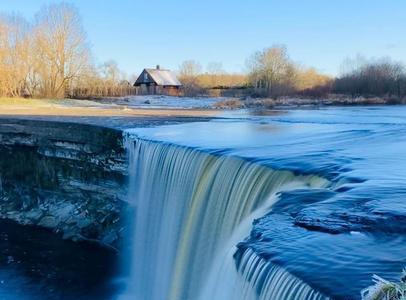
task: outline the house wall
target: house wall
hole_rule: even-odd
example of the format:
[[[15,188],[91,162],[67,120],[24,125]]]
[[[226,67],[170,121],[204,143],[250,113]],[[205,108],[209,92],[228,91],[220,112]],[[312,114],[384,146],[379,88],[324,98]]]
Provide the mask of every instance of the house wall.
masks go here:
[[[137,94],[140,95],[163,95],[174,96],[178,96],[180,95],[178,87],[170,86],[158,86],[155,84],[141,84],[137,90]]]
[[[180,94],[180,92],[179,87],[175,87],[171,86],[172,87],[164,87],[163,90],[163,94],[170,96],[179,96]]]
[[[145,83],[141,84],[137,90],[137,94],[142,95],[153,95],[157,94],[157,92],[156,88],[157,88],[156,84],[152,83],[153,84],[143,84]]]

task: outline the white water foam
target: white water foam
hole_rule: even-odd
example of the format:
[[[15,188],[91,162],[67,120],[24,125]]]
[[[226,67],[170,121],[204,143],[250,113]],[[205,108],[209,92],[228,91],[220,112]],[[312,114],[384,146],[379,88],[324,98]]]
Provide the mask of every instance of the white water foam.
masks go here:
[[[258,286],[249,277],[265,278],[266,272],[279,274],[265,285],[273,289],[276,277],[281,288],[312,290],[315,295],[320,295],[304,283],[276,266],[272,269],[269,264],[258,259],[253,261],[252,254],[247,259],[253,262],[243,264],[243,258],[238,271],[233,257],[236,243],[244,239],[248,234],[253,218],[263,215],[277,199],[275,195],[282,190],[310,187],[325,187],[329,182],[319,177],[310,175],[300,176],[288,171],[279,171],[235,157],[215,155],[198,150],[166,143],[145,140],[126,134],[126,142],[130,163],[130,199],[135,207],[135,224],[131,274],[127,290],[122,299],[148,300],[233,299],[286,299],[284,298],[262,298],[271,295],[291,296],[289,291],[270,292],[265,290],[258,294]]]

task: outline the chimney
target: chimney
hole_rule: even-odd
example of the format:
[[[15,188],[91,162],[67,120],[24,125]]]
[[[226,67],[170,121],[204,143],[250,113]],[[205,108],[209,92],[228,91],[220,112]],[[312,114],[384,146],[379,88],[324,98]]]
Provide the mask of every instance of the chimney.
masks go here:
[[[156,68],[158,70],[160,70],[160,65],[157,65]]]

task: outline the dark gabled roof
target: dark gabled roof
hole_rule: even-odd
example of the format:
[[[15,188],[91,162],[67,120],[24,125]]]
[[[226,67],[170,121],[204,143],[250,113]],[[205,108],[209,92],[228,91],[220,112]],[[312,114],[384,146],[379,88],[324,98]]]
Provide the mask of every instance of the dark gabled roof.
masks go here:
[[[144,69],[144,70],[141,74],[136,81],[136,84],[140,84],[144,82],[143,81],[142,75],[144,71],[148,73],[151,78],[157,85],[162,86],[180,86],[182,85],[174,73],[169,70],[161,69]]]

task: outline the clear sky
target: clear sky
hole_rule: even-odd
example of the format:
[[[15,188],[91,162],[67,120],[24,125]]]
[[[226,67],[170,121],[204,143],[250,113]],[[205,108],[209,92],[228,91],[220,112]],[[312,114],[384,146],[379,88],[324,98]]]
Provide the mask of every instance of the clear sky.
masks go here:
[[[316,67],[319,71],[334,75],[338,73],[342,62],[346,57],[362,54],[369,57],[388,56],[406,63],[406,0],[251,0],[247,1],[233,0],[111,0],[73,0],[68,2],[73,3],[79,10],[92,47],[94,55],[98,62],[114,59],[127,74],[138,73],[143,67],[152,67],[158,64],[167,68],[176,69],[183,60],[192,59],[199,61],[204,68],[209,62],[222,62],[224,69],[231,72],[244,72],[246,59],[255,51],[276,44],[285,44],[288,48],[291,58],[304,65]],[[42,0],[0,0],[0,12],[17,12],[30,19],[41,6],[53,2]]]

